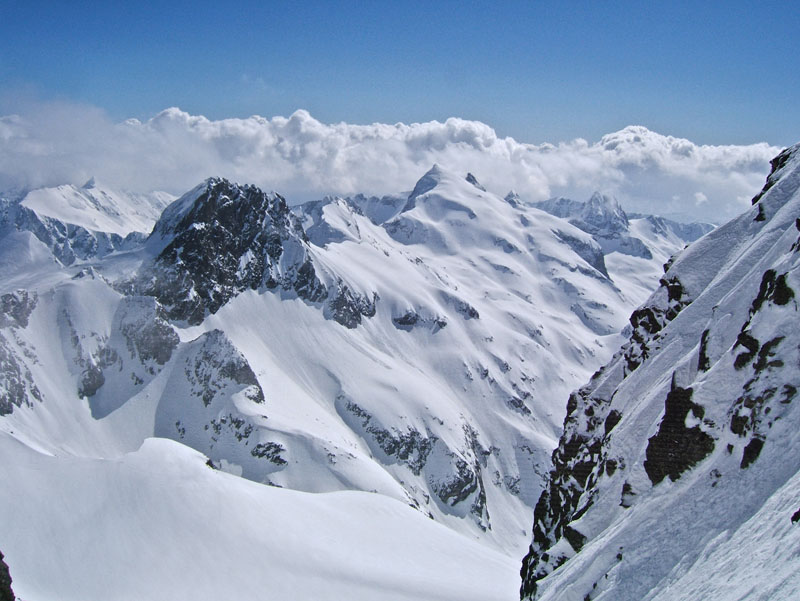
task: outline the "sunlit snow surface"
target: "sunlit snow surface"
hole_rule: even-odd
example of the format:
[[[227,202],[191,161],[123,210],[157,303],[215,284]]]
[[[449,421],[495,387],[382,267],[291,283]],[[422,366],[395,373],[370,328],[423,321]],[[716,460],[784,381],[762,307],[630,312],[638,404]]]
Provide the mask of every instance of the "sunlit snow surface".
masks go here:
[[[195,326],[165,322],[153,300],[122,294],[120,285],[163,248],[163,240],[62,266],[41,241],[27,231],[12,231],[0,240],[0,291],[10,303],[1,332],[7,369],[23,386],[27,399],[0,420],[0,514],[5,517],[0,542],[21,599],[194,599],[215,598],[326,599],[511,599],[517,596],[519,560],[530,537],[530,518],[559,432],[567,394],[615,351],[630,312],[655,287],[662,265],[683,241],[663,236],[635,220],[636,235],[648,244],[653,258],[605,256],[589,234],[539,209],[509,203],[436,166],[420,181],[411,197],[335,199],[298,209],[311,241],[305,248],[326,286],[343,280],[355,293],[376,297],[376,313],[351,330],[329,318],[322,307],[285,292],[247,289]],[[90,229],[126,233],[150,222],[150,209],[125,208],[91,183],[83,189],[62,187],[27,196],[25,206]],[[163,220],[171,225],[202,195],[203,184],[169,207]],[[409,446],[385,453],[384,432]],[[410,312],[417,316],[413,327],[397,321]],[[255,461],[256,446],[275,453]],[[210,382],[216,396],[202,397]]]
[[[123,236],[133,231],[149,232],[163,209],[175,198],[165,192],[156,192],[148,194],[138,194],[115,191],[99,184],[93,178],[81,187],[66,185],[50,188],[41,188],[29,192],[22,201],[23,206],[31,209],[39,215],[54,218],[66,223],[82,226],[87,229],[117,234]]]
[[[565,440],[578,440],[569,457],[588,457],[588,448],[597,441],[585,490],[573,490],[569,517],[560,519],[560,534],[569,528],[587,538],[577,553],[565,536],[558,534],[541,547],[532,574],[541,571],[536,599],[551,601],[591,599],[598,601],[730,601],[788,601],[800,598],[800,434],[798,430],[800,375],[798,314],[800,282],[800,145],[773,161],[774,172],[756,206],[702,238],[678,256],[666,274],[673,292],[664,285],[643,305],[653,316],[679,301],[683,308],[637,343],[634,339],[581,391],[561,445],[563,457]],[[668,427],[666,413],[679,402],[673,391],[686,395],[685,418]],[[593,428],[583,411],[590,406],[601,427]],[[545,518],[539,541],[556,532]],[[618,414],[610,428],[603,429],[603,421],[611,410]],[[663,440],[658,454],[653,442],[657,435]],[[556,568],[550,560],[559,557],[567,561]],[[704,448],[698,453],[697,437],[702,437]]]
[[[515,599],[517,560],[501,554],[436,523],[403,504],[382,495],[359,492],[312,494],[264,486],[207,467],[204,456],[178,443],[162,439],[147,439],[140,450],[112,459],[41,455],[4,433],[0,435],[3,481],[0,496],[3,518],[2,545],[13,576],[15,593],[26,601],[274,599],[453,600]]]

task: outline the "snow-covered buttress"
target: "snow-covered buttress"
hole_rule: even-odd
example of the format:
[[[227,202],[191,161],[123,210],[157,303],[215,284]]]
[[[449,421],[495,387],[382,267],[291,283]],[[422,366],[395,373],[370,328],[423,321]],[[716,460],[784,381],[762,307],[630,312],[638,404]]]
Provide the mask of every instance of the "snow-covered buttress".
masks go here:
[[[800,293],[800,145],[787,149],[772,161],[772,172],[751,210],[699,239],[671,261],[655,294],[631,315],[631,338],[607,365],[569,397],[563,435],[554,454],[551,476],[535,507],[532,544],[522,567],[522,599],[556,600],[674,601],[680,599],[795,599],[800,592],[800,562],[795,551],[800,543],[800,410],[797,392],[800,385],[800,331],[798,324]]]

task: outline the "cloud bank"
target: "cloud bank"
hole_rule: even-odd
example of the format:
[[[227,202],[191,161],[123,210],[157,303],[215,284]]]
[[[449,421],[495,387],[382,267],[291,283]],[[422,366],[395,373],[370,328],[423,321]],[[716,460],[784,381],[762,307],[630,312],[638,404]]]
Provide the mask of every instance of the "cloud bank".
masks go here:
[[[416,180],[435,163],[459,172],[472,172],[488,190],[503,195],[513,188],[524,200],[541,200],[558,195],[584,200],[596,189],[616,196],[627,210],[672,215],[721,222],[741,212],[764,183],[769,161],[781,149],[764,143],[741,146],[708,146],[656,133],[640,126],[631,126],[590,143],[582,139],[554,144],[532,145],[501,137],[485,123],[452,118],[444,122],[357,125],[344,123],[323,124],[301,109],[287,117],[210,120],[172,107],[143,122],[136,120],[114,123],[100,108],[52,103],[32,106],[24,113],[0,117],[0,190],[18,190],[66,183],[81,184],[93,175],[110,186],[133,191],[165,190],[179,195],[210,175],[216,175],[278,191],[293,203],[333,194],[386,194],[412,189]]]

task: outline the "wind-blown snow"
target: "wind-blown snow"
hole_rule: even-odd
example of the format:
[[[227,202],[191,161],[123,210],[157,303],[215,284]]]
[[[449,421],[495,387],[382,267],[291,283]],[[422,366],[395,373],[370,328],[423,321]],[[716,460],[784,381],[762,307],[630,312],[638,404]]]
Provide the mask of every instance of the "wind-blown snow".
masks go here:
[[[115,124],[99,109],[61,104],[33,105],[26,114],[0,117],[0,190],[23,189],[69,183],[80,185],[94,174],[115,188],[144,192],[166,190],[177,195],[211,174],[277,189],[292,199],[309,200],[328,194],[346,195],[361,192],[380,195],[410,189],[409,174],[421,173],[434,162],[460,173],[472,172],[491,191],[500,194],[511,188],[533,201],[561,195],[584,199],[596,189],[615,194],[626,209],[655,214],[676,214],[718,223],[738,214],[761,185],[768,160],[780,150],[763,142],[746,146],[710,146],[652,132],[641,126],[628,127],[591,142],[581,139],[538,146],[499,136],[488,124],[455,118],[440,122],[357,125],[345,123],[323,124],[301,109],[287,117],[210,120],[172,107],[143,122],[131,120]]]
[[[106,601],[254,599],[383,600],[509,600],[516,598],[516,561],[457,534],[403,504],[382,495],[359,492],[312,494],[263,486],[207,467],[205,456],[172,441],[148,438],[140,449],[115,459],[51,456],[36,452],[2,431],[0,435],[0,454],[3,458],[0,503],[3,513],[2,545],[14,580],[15,593],[23,600]]]

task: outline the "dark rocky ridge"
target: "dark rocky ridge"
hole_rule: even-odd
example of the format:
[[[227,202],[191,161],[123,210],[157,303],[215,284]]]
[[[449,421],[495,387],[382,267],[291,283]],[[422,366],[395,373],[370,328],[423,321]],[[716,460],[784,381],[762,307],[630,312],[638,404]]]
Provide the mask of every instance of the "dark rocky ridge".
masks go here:
[[[684,472],[709,455],[714,450],[714,440],[699,424],[687,429],[686,422],[690,412],[695,419],[702,420],[705,412],[703,407],[691,401],[692,389],[676,387],[673,380],[673,385],[665,401],[665,412],[657,433],[649,439],[644,464],[644,468],[653,484],[659,484],[666,476],[675,481]]]
[[[313,261],[308,239],[297,218],[289,209],[284,198],[277,194],[264,192],[254,186],[234,184],[224,179],[212,178],[168,207],[148,240],[148,245],[158,250],[157,256],[143,268],[129,287],[141,294],[155,296],[166,309],[171,319],[197,324],[208,314],[213,314],[232,298],[246,290],[271,290],[293,294],[312,304],[325,304],[326,315],[349,328],[356,327],[364,316],[374,315],[376,298],[360,295],[335,277],[333,286],[324,284]]]
[[[7,565],[4,561],[4,555],[0,551],[0,601],[15,601],[16,598],[11,586],[12,584],[12,579]]]

